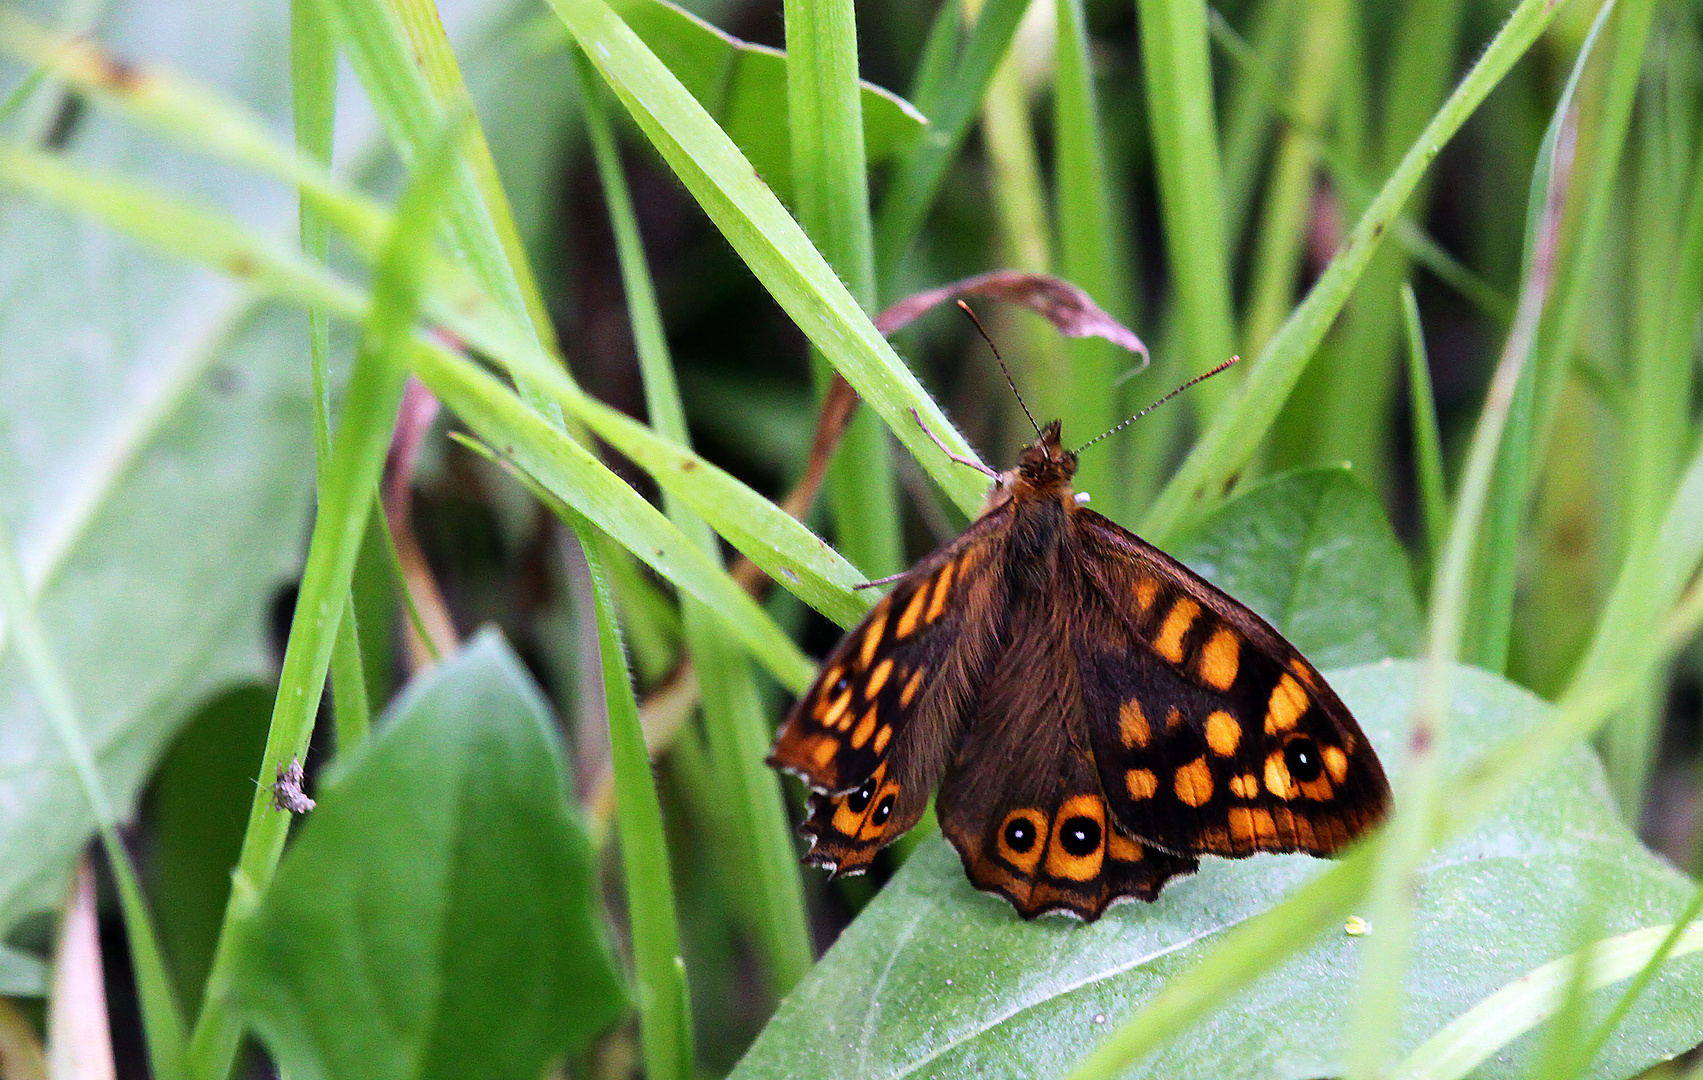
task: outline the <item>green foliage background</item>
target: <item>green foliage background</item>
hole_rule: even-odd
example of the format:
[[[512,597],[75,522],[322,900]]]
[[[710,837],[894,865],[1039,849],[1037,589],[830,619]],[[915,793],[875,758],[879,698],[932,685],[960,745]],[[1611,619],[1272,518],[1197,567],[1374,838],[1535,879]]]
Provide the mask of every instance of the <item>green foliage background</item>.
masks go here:
[[[1703,1041],[1696,871],[1703,476],[1697,385],[1703,274],[1703,13],[1694,1],[1393,0],[912,3],[790,0],[781,5],[379,0],[297,0],[293,6],[154,4],[0,8],[0,1076],[70,1075],[52,1037],[101,1006],[51,986],[57,910],[71,866],[95,837],[112,872],[120,1074],[218,1079],[251,1034],[290,1076],[1074,1075],[1633,1076]],[[1156,360],[1146,373],[1103,341],[1065,341],[1032,317],[983,308],[1030,404],[1080,442],[1234,351],[1245,362],[1085,456],[1078,482],[1100,509],[1166,546],[1264,614],[1331,672],[1396,775],[1397,815],[1384,832],[1331,865],[1293,856],[1223,863],[1094,925],[1027,923],[969,887],[927,822],[861,880],[827,885],[795,864],[799,793],[760,764],[774,726],[821,652],[871,601],[853,585],[900,569],[975,512],[982,481],[931,444],[911,410],[957,452],[1004,465],[1028,429],[980,344],[941,314],[886,343],[868,315],[904,294],[999,266],[1065,275],[1144,334]],[[401,596],[396,536],[376,497],[408,379],[443,403],[413,480],[410,528],[468,646],[449,656],[403,640],[422,614]],[[804,470],[817,398],[837,370],[864,400],[806,529],[773,504]],[[294,827],[269,785],[291,760],[306,760],[320,806]],[[780,586],[758,604],[727,574],[728,545]]]

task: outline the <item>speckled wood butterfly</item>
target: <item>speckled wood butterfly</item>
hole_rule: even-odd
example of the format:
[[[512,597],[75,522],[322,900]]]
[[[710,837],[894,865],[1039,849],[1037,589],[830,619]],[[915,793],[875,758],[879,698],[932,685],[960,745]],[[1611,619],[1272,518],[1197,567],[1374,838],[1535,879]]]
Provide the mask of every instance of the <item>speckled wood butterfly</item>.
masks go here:
[[[917,563],[837,646],[780,731],[768,763],[801,776],[813,790],[803,833],[813,841],[805,860],[840,875],[865,871],[878,851],[916,824],[938,783],[937,817],[975,886],[1004,895],[1024,918],[1059,910],[1092,921],[1120,899],[1153,900],[1170,878],[1194,872],[1201,853],[1238,858],[1262,851],[1330,855],[1385,817],[1391,797],[1382,766],[1352,715],[1312,665],[1263,619],[1164,553],[1084,505],[1071,489],[1077,454],[1063,448],[1056,420],[1023,451],[1016,469],[997,476],[982,514],[959,537]]]

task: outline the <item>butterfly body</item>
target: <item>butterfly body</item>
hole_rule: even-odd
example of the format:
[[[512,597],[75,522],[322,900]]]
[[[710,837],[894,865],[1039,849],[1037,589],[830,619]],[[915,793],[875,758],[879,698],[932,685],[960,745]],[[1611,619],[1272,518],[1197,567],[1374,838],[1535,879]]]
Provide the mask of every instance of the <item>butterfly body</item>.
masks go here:
[[[1262,619],[1183,566],[1077,501],[1071,482],[1077,463],[1053,422],[995,484],[983,512],[962,535],[917,563],[825,659],[821,674],[784,723],[768,761],[801,776],[815,792],[802,832],[813,840],[805,860],[838,874],[863,872],[881,849],[915,824],[937,786],[939,821],[975,885],[1006,897],[1024,918],[1055,910],[1094,920],[1114,901],[1155,898],[1168,879],[1197,870],[1200,853],[1240,857],[1262,850],[1332,854],[1386,814],[1390,792],[1375,754],[1348,711],[1313,667]]]

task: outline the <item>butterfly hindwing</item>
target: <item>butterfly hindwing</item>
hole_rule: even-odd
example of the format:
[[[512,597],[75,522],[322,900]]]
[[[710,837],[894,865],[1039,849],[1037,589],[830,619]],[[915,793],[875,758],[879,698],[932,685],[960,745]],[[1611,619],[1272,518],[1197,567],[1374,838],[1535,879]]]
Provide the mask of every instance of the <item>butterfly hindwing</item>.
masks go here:
[[[1061,910],[1091,921],[1119,899],[1154,899],[1167,879],[1196,870],[1196,859],[1174,855],[1138,841],[1119,825],[1108,806],[1086,746],[1085,716],[1067,637],[1053,632],[1056,623],[1055,596],[1032,595],[1029,602],[1007,612],[1012,637],[983,693],[941,788],[937,805],[942,831],[958,850],[972,884],[1006,897],[1024,918]]]
[[[1073,516],[1074,541],[1081,547],[1081,623],[1076,651],[1093,753],[1112,812],[1131,833],[1173,852],[1244,856],[1257,851],[1299,851],[1330,855],[1385,815],[1389,790],[1378,759],[1352,716],[1314,667],[1257,615],[1166,555],[1097,514],[1084,510]]]
[[[805,863],[828,868],[831,877],[860,874],[866,871],[880,849],[913,827],[927,804],[904,807],[905,816],[901,816],[898,783],[887,778],[888,763],[884,760],[862,785],[851,792],[836,796],[813,793],[809,796],[809,815],[798,831],[812,842],[804,859]]]

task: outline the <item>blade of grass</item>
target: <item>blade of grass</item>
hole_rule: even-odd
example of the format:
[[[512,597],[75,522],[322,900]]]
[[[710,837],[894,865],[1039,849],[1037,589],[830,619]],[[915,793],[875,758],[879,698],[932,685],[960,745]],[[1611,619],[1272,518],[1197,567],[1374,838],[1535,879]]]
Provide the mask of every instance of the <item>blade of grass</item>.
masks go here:
[[[529,334],[505,321],[488,298],[452,266],[438,262],[425,306],[461,337],[508,366],[520,385],[549,388],[551,399],[593,425],[625,455],[650,462],[663,486],[678,484],[693,492],[689,472],[728,488],[695,508],[769,573],[842,625],[857,621],[870,602],[849,590],[865,578],[800,525],[754,492],[669,443],[580,391],[554,356],[545,353]],[[112,63],[82,42],[56,46],[28,23],[0,11],[0,46],[47,62],[76,86],[199,148],[284,179],[301,189],[359,250],[372,254],[389,228],[389,217],[379,206],[275,142],[249,114],[164,72],[133,72],[121,79]],[[263,242],[257,244],[201,212],[141,197],[137,191],[71,174],[47,157],[9,159],[16,180],[53,197],[75,196],[88,209],[164,249],[247,276],[261,275],[260,284],[298,300],[330,303],[345,314],[363,309],[353,295]],[[870,326],[885,355],[878,366],[901,373],[900,408],[918,407],[938,434],[951,432],[942,414]],[[936,475],[957,482],[965,509],[973,509],[980,497],[977,480],[954,464]],[[715,516],[717,501],[731,497],[740,500],[731,515]],[[928,442],[906,412],[902,435]],[[605,558],[605,567],[618,579],[619,562]],[[642,557],[651,546],[639,541],[629,548]],[[750,547],[744,537],[769,546],[768,554]],[[924,460],[938,466],[940,459],[931,446]]]
[[[1095,93],[1082,0],[1061,0],[1056,5],[1056,51],[1053,124],[1056,189],[1053,204],[1060,275],[1082,288],[1115,318],[1127,324],[1132,316],[1131,252],[1115,239],[1127,235],[1114,208],[1115,198],[1108,181],[1103,124]],[[1119,395],[1110,391],[1125,360],[1109,343],[1094,339],[1074,339],[1063,342],[1069,370],[1068,385],[1077,391],[1062,395],[1058,413],[1066,429],[1085,441],[1119,421]],[[1078,488],[1096,495],[1105,491],[1108,504],[1115,512],[1118,494],[1131,493],[1143,499],[1152,489],[1119,484],[1120,461],[1110,452],[1085,457],[1075,479]]]
[[[1424,531],[1427,572],[1428,579],[1442,555],[1447,526],[1448,503],[1440,434],[1421,317],[1411,284],[1402,285],[1402,304],[1406,329],[1410,406],[1412,416],[1414,453]]]
[[[338,54],[316,0],[291,0],[292,113],[298,153],[328,167],[332,155]],[[339,624],[331,660],[333,715],[338,753],[346,752],[364,740],[371,724],[356,612],[351,590],[348,610]],[[323,478],[330,455],[331,397],[327,367],[329,360],[329,313],[318,305],[308,305],[309,358],[313,392],[316,478]],[[304,255],[317,262],[326,262],[329,250],[329,225],[305,195],[299,199],[300,242]]]
[[[461,152],[478,202],[484,207],[490,231],[479,238],[479,249],[490,253],[473,269],[499,263],[524,303],[524,316],[542,344],[553,349],[556,343],[549,313],[536,283],[482,126],[469,124]],[[388,8],[405,37],[406,56],[416,62],[432,94],[447,112],[474,116],[474,105],[433,0],[360,0],[353,6],[370,9],[365,18],[376,21],[378,12]],[[477,276],[491,295],[502,297],[501,276]],[[380,61],[389,64],[404,61],[392,46]],[[414,138],[431,137],[430,129],[414,132]],[[470,212],[469,219],[477,223],[480,219]],[[523,311],[510,311],[518,320]]]
[[[1261,0],[1247,17],[1251,27],[1246,42],[1213,6],[1207,9],[1208,27],[1214,39],[1241,68],[1241,78],[1229,80],[1225,90],[1223,170],[1226,213],[1226,236],[1236,241],[1244,235],[1254,204],[1258,171],[1278,116],[1271,105],[1280,99],[1275,87],[1291,76],[1286,64],[1293,38],[1293,19],[1300,6],[1297,0]]]
[[[980,124],[995,230],[997,257],[1000,266],[1027,273],[1050,273],[1053,267],[1053,242],[1045,186],[1041,173],[1024,71],[1028,59],[1023,50],[1033,45],[1033,35],[1020,33],[996,68],[981,101]],[[1044,417],[1061,417],[1070,398],[1094,396],[1095,388],[1074,382],[1066,366],[1066,354],[1060,336],[1044,323],[1031,319],[1005,320],[1001,311],[996,317],[1017,344],[1013,350],[1022,358],[1016,374],[1020,386],[1033,411]],[[1013,429],[999,442],[1022,442],[1033,436],[1027,419],[1009,424]],[[1078,441],[1090,438],[1099,431],[1066,428]],[[967,3],[967,10],[976,11],[977,3]]]
[[[78,714],[73,695],[28,596],[9,524],[0,519],[0,611],[26,669],[41,708],[58,737],[88,801],[102,845],[117,886],[140,1008],[149,1068],[163,1080],[183,1078],[187,1031],[133,865],[117,831],[119,816],[106,791]]]
[[[1436,1033],[1388,1075],[1394,1080],[1451,1080],[1466,1076],[1488,1057],[1553,1014],[1564,999],[1573,970],[1581,965],[1579,954],[1571,954],[1534,969],[1494,993]],[[1586,951],[1584,989],[1596,990],[1630,977],[1644,969],[1670,939],[1674,926],[1651,926],[1596,942]],[[1703,927],[1692,926],[1667,948],[1671,957],[1703,950]]]
[[[608,582],[589,534],[593,527],[583,517],[568,511],[587,563],[595,605],[612,758],[616,781],[616,811],[640,1015],[640,1033],[646,1076],[658,1080],[690,1080],[694,1067],[689,1000],[685,981],[668,850],[658,798]]]
[[[400,10],[379,0],[320,0],[356,75],[372,103],[405,166],[413,166],[437,138],[450,111],[473,115],[464,93],[445,100],[438,95],[460,85],[446,50],[431,48],[436,36],[428,34],[410,40]],[[457,156],[444,195],[444,230],[454,261],[464,266],[504,310],[523,318],[530,310],[502,241],[494,214],[476,187],[473,162],[480,157],[473,147],[484,143],[475,123],[462,132],[464,157]],[[421,21],[411,20],[414,30],[421,30]]]
[[[1225,210],[1204,3],[1199,0],[1138,0],[1137,7],[1148,112],[1162,212],[1162,223],[1176,309],[1178,352],[1194,366],[1208,366],[1227,360],[1232,353],[1235,333],[1229,281]],[[1192,399],[1198,416],[1218,416],[1239,375],[1203,383]]]
[[[450,123],[440,131],[436,147],[422,158],[398,205],[395,230],[377,267],[372,303],[346,389],[344,405],[328,462],[284,657],[260,775],[273,776],[282,765],[304,758],[348,595],[352,573],[387,452],[408,369],[406,361],[425,266],[437,223],[437,209],[454,173],[459,127]],[[242,1032],[228,995],[237,925],[249,918],[276,870],[292,816],[275,808],[264,784],[255,792],[203,1002],[186,1055],[189,1075],[200,1080],[223,1080],[232,1066]]]
[[[1538,342],[1538,370],[1543,377],[1538,396],[1539,426],[1546,438],[1584,325],[1593,276],[1600,263],[1608,225],[1654,9],[1654,0],[1624,0],[1618,3],[1608,70],[1601,85],[1581,103],[1581,108],[1592,108],[1591,141],[1578,163],[1568,244],[1559,261],[1552,310]]]
[[[711,605],[783,685],[798,691],[810,680],[813,666],[729,576],[714,569],[649,503],[487,373],[435,343],[417,350],[414,357],[421,376],[441,399],[478,412],[496,430],[496,443],[513,450],[515,438],[565,497],[670,581]],[[98,180],[41,155],[0,148],[0,179],[83,210],[171,253],[239,274],[283,298],[321,303],[345,317],[358,318],[367,306],[364,296],[344,282],[218,217],[134,187]],[[794,561],[785,543],[752,552],[780,580],[806,587],[837,555],[758,495],[728,479],[685,489],[703,496],[705,506],[725,505],[726,490],[746,493],[753,507],[766,508],[767,518],[754,523],[759,532],[771,526],[802,533],[804,546]],[[655,447],[671,447],[631,420],[581,395],[533,344],[533,367],[555,377],[563,398],[600,410],[617,436],[623,423]],[[861,613],[870,601],[851,592],[849,584],[821,590],[851,612]],[[695,475],[699,459],[676,449],[676,474]],[[854,584],[862,578],[841,559],[838,573]],[[830,600],[823,603],[831,615],[836,605]],[[447,387],[461,387],[459,399]]]
[[[1392,351],[1400,335],[1396,292],[1408,273],[1403,251],[1392,247],[1375,254],[1364,271],[1365,280],[1344,314],[1342,349],[1333,350],[1315,385],[1320,389],[1307,410],[1318,461],[1350,461],[1380,488],[1388,486],[1386,426],[1398,378]],[[1399,168],[1425,128],[1434,125],[1449,77],[1453,71],[1465,4],[1460,0],[1404,0],[1397,15],[1391,40],[1401,45],[1390,50],[1388,80],[1371,92],[1381,105],[1381,123],[1369,145],[1372,175]],[[1422,175],[1415,183],[1416,205],[1424,205],[1429,185]],[[1474,70],[1483,69],[1483,55]]]
[[[689,598],[682,602],[686,641],[697,672],[705,723],[720,790],[740,821],[737,849],[727,852],[752,874],[752,888],[732,897],[759,943],[777,995],[789,991],[809,968],[813,958],[798,863],[777,775],[762,763],[771,736],[753,674],[709,611]],[[582,107],[610,213],[644,385],[648,412],[659,434],[682,445],[689,445],[685,412],[675,380],[660,313],[613,135],[604,113],[601,91],[588,61],[575,52],[575,69],[580,81]],[[719,561],[718,542],[710,527],[677,494],[666,495],[668,516],[712,560]]]
[[[853,0],[788,0],[784,3],[789,130],[798,221],[866,313],[873,312],[876,300],[873,245]],[[838,545],[851,562],[873,578],[898,572],[904,564],[897,495],[888,440],[877,416],[865,409],[851,419],[830,468],[825,487]],[[831,365],[817,350],[812,359],[819,401],[834,377]]]
[[[1319,158],[1337,192],[1352,206],[1369,202],[1372,190],[1340,134],[1321,127],[1309,127],[1297,110],[1279,96],[1272,84],[1272,62],[1246,43],[1222,17],[1212,13],[1210,27],[1215,41],[1244,74],[1238,85],[1254,88],[1250,96],[1254,104],[1298,133],[1310,135]],[[1391,232],[1408,256],[1485,313],[1498,321],[1512,320],[1513,304],[1476,272],[1461,263],[1406,215],[1399,215]],[[1355,21],[1354,8],[1348,8],[1341,31],[1351,39]],[[1354,70],[1359,64],[1349,62],[1351,50],[1346,48],[1337,57],[1338,67]]]
[[[1575,1075],[1582,1075],[1595,1060],[1643,992],[1654,980],[1667,960],[1675,956],[1684,936],[1693,930],[1692,924],[1703,911],[1703,887],[1700,887],[1660,943],[1610,1010],[1589,1034],[1579,1051],[1575,1064]]]
[[[1487,507],[1508,501],[1523,508],[1523,484],[1499,475],[1510,419],[1524,386],[1529,403],[1529,358],[1551,286],[1563,198],[1570,173],[1576,131],[1573,98],[1594,38],[1587,38],[1558,104],[1530,184],[1526,267],[1519,310],[1476,425],[1450,527],[1432,585],[1425,668],[1414,709],[1407,758],[1372,893],[1372,919],[1379,932],[1368,944],[1359,981],[1360,991],[1348,1031],[1346,1075],[1351,1079],[1379,1074],[1387,1065],[1387,1048],[1404,1009],[1403,985],[1411,944],[1415,873],[1429,846],[1430,823],[1441,807],[1440,763],[1448,732],[1452,669],[1461,652],[1468,614],[1472,609],[1473,558]],[[1490,563],[1518,561],[1511,543],[1484,553]]]
[[[956,157],[999,60],[1005,55],[1029,0],[987,0],[952,65],[940,64],[951,34],[938,20],[955,17],[956,4],[943,4],[929,42],[912,102],[930,120],[926,133],[898,164],[876,212],[873,229],[875,271],[879,297],[891,300],[907,251],[934,203],[947,170]]]
[[[1652,542],[1644,548],[1627,552],[1604,606],[1589,648],[1567,690],[1568,695],[1577,695],[1622,667],[1626,653],[1633,652],[1654,614],[1673,602],[1703,559],[1703,442],[1698,443],[1670,499],[1668,508]]]
[[[1218,495],[1249,461],[1295,383],[1366,268],[1383,237],[1437,153],[1555,17],[1556,9],[1544,0],[1521,0],[1463,80],[1440,108],[1375,197],[1325,271],[1252,366],[1237,395],[1217,413],[1190,454],[1144,518],[1142,535],[1162,542],[1189,516]]]
[[[1271,339],[1292,303],[1308,220],[1311,214],[1319,157],[1317,133],[1322,127],[1338,90],[1339,60],[1344,47],[1349,16],[1345,0],[1329,0],[1307,4],[1296,65],[1292,123],[1282,128],[1264,202],[1263,226],[1255,240],[1252,275],[1243,350],[1256,353]]]
[[[955,502],[968,513],[981,503],[982,478],[948,460],[911,418],[910,410],[916,408],[931,431],[956,453],[974,456],[959,434],[888,345],[795,222],[751,170],[744,157],[672,75],[601,0],[553,0],[551,4],[643,130],[737,252],[784,310],[878,413]]]
[[[1670,137],[1659,95],[1649,94],[1636,156],[1630,164],[1630,241],[1635,251],[1625,305],[1629,320],[1629,403],[1623,435],[1623,544],[1628,548],[1648,545],[1660,522],[1664,504],[1680,466],[1686,441],[1693,433],[1691,401],[1695,352],[1694,326],[1677,339],[1670,332],[1671,285],[1675,275],[1678,234],[1673,224],[1683,216],[1683,196],[1674,180],[1666,151]],[[1650,775],[1655,766],[1667,695],[1654,686],[1610,726],[1605,747],[1611,782],[1630,820],[1641,821]]]

